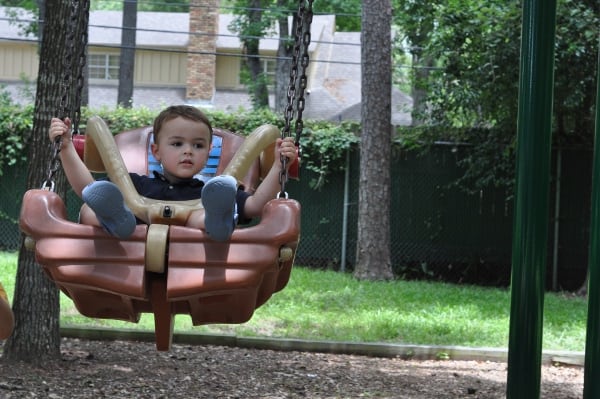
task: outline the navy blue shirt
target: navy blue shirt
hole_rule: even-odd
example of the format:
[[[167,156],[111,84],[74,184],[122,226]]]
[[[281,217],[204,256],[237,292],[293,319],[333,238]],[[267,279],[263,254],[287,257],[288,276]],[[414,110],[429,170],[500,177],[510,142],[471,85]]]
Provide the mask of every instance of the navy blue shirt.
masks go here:
[[[204,183],[196,178],[189,179],[173,184],[168,181],[163,175],[154,171],[154,178],[147,176],[134,173],[129,174],[136,189],[139,194],[145,197],[153,199],[169,201],[182,201],[200,199],[201,193]],[[250,195],[240,187],[237,192],[236,199],[238,218],[239,223],[249,223],[251,220],[246,218],[243,212],[246,200]]]

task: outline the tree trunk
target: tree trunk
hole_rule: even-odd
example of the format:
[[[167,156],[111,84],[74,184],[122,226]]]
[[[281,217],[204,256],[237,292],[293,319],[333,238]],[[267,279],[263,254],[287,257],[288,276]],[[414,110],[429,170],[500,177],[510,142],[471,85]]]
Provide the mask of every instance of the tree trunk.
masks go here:
[[[57,192],[64,197],[66,192],[66,183],[63,173],[53,176],[49,173],[54,147],[48,144],[47,131],[51,118],[63,111],[64,105],[72,104],[75,83],[68,85],[65,81],[65,76],[78,76],[82,66],[78,57],[72,57],[79,69],[76,74],[77,67],[65,73],[64,59],[70,54],[79,54],[77,47],[83,45],[80,40],[73,40],[73,46],[66,45],[67,30],[73,23],[68,16],[71,14],[71,2],[64,0],[48,0],[46,4],[44,29],[42,41],[32,135],[26,140],[29,144],[29,166],[27,182],[28,187],[38,188],[50,177],[55,177]],[[3,359],[7,361],[22,361],[38,363],[48,359],[60,358],[59,294],[53,282],[49,280],[35,261],[33,253],[26,250],[23,236],[21,243],[13,304],[13,309],[15,316],[15,330],[4,346]],[[79,4],[80,10],[88,10],[87,4]],[[75,25],[81,28],[80,19]],[[80,11],[77,18],[83,17]]]
[[[119,73],[119,78],[118,97],[117,104],[127,108],[131,108],[133,100],[134,74],[136,38],[137,16],[137,0],[125,0],[123,8],[123,16]]]
[[[391,200],[390,187],[391,134],[392,130],[391,121],[391,5],[390,0],[364,0],[362,10],[362,79],[362,132],[361,137],[357,251],[354,275],[357,279],[382,280],[393,278],[390,255],[390,204]]]
[[[429,67],[433,66],[432,60],[428,57],[422,57],[422,51],[420,48],[425,45],[423,40],[420,37],[413,46],[417,49],[412,52],[412,64],[415,68],[411,87],[413,103],[413,108],[411,113],[412,119],[411,126],[418,126],[423,124],[423,117],[426,111],[426,99],[427,93],[426,89],[430,73]]]
[[[261,60],[259,54],[259,40],[258,36],[262,35],[262,30],[255,28],[261,25],[261,21],[263,12],[262,4],[262,0],[252,0],[249,5],[248,14],[249,25],[254,32],[246,32],[247,37],[242,40],[246,51],[246,62],[250,75],[250,93],[252,100],[253,108],[257,109],[269,107],[269,100],[267,83],[263,73]]]
[[[290,34],[288,19],[288,15],[283,15],[278,19],[279,31],[279,40],[277,54],[276,79],[275,90],[275,111],[278,113],[285,111],[288,103],[288,89],[290,80],[291,60],[293,53],[294,43]],[[277,0],[277,6],[283,9],[288,2],[285,0]],[[292,26],[292,32],[295,32],[295,26]]]

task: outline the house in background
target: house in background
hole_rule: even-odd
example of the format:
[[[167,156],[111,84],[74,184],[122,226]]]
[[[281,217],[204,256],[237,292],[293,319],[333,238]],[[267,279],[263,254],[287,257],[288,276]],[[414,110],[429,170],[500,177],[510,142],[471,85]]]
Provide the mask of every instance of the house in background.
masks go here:
[[[193,7],[190,13],[139,12],[137,18],[136,50],[133,105],[159,109],[172,104],[188,103],[210,108],[234,111],[242,107],[247,109],[251,107],[249,98],[240,78],[244,60],[240,40],[229,28],[234,15],[210,13]],[[361,106],[361,59],[360,32],[335,32],[335,15],[315,15],[311,27],[311,43],[309,49],[308,85],[305,100],[304,119],[337,120],[360,120]],[[122,15],[121,11],[92,11],[90,15],[88,44],[89,102],[90,107],[115,107],[117,100]],[[32,81],[37,77],[38,67],[37,38],[24,35],[16,24],[10,23],[9,8],[0,7],[0,81],[17,101],[30,101],[22,94],[26,84],[24,79]],[[396,125],[409,125],[412,99],[393,87],[392,106],[392,123]],[[273,35],[260,40],[260,52],[265,73],[274,76],[278,38]],[[23,9],[13,9],[24,22],[33,17]],[[217,25],[217,34],[202,31],[205,27]]]

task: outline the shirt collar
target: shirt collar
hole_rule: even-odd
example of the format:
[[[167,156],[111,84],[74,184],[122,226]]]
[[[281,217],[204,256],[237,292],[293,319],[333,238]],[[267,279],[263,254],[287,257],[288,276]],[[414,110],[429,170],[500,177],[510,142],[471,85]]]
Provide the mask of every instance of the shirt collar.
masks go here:
[[[159,179],[164,182],[174,185],[188,185],[192,187],[201,187],[205,184],[200,180],[196,178],[184,179],[183,179],[178,182],[174,183],[169,182],[165,176],[157,171],[153,171],[153,174],[155,178]]]

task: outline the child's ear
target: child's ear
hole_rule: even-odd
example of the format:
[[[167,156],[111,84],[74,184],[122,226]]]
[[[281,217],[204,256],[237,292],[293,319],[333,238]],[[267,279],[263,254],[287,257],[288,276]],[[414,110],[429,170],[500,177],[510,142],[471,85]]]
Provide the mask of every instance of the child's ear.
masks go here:
[[[158,153],[158,144],[154,143],[152,143],[151,146],[151,150],[152,154],[157,161],[160,161]]]

